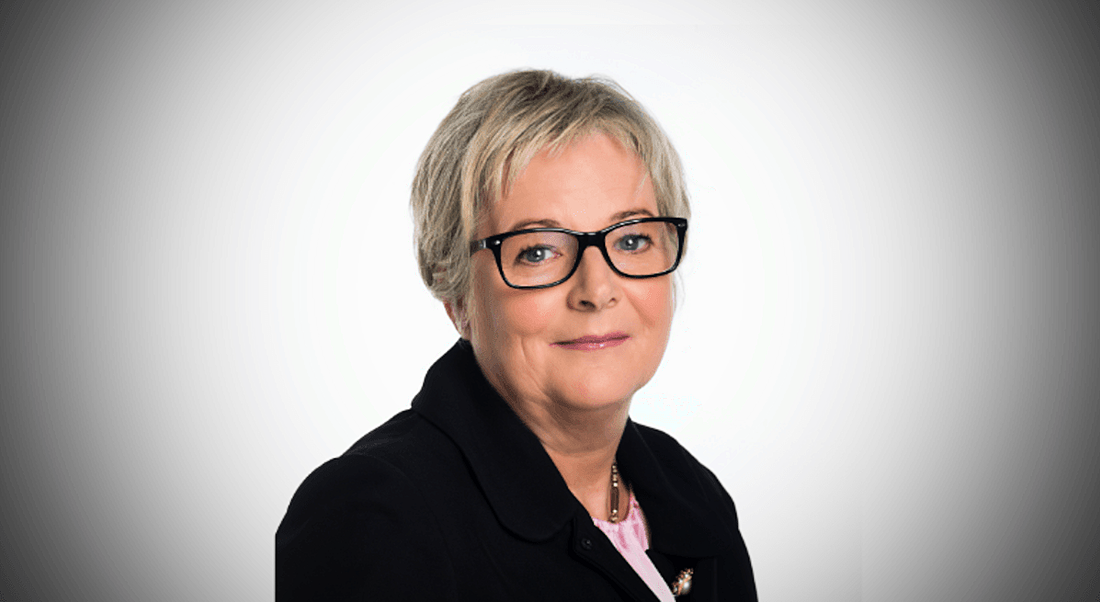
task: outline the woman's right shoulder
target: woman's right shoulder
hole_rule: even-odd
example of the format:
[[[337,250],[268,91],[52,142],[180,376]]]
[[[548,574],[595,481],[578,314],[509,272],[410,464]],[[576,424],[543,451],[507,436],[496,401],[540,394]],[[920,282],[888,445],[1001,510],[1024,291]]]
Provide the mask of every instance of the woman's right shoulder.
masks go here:
[[[401,576],[409,569],[403,561],[415,556],[435,565],[440,575],[449,573],[448,560],[441,555],[438,527],[432,519],[425,490],[431,462],[451,462],[446,437],[412,411],[399,414],[358,441],[348,451],[316,468],[298,488],[276,533],[276,583],[279,599],[339,599],[366,586],[365,579],[377,584],[383,575]]]
[[[405,410],[360,438],[342,455],[325,462],[306,477],[291,501],[289,515],[296,505],[309,505],[318,500],[330,505],[342,499],[359,497],[366,492],[384,490],[391,495],[414,486],[424,475],[424,471],[440,464],[461,460],[449,439],[429,422],[412,410]]]

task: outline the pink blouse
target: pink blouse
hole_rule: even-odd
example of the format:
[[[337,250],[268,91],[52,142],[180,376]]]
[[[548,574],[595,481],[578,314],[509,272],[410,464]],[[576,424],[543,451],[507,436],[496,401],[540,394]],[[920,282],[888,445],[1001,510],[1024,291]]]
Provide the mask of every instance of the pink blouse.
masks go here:
[[[633,494],[631,494],[628,514],[625,519],[615,523],[593,518],[594,523],[610,540],[614,546],[649,587],[661,602],[675,602],[669,585],[665,583],[655,566],[646,554],[649,546],[644,517],[640,507]]]

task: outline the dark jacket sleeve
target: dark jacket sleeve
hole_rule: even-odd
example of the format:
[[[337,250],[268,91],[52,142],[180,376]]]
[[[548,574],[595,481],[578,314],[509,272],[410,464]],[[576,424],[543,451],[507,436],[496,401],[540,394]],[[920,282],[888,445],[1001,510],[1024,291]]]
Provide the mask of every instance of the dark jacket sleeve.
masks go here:
[[[308,477],[296,493],[276,534],[275,580],[277,601],[411,600],[451,600],[456,599],[453,568],[437,523],[416,485],[400,470],[384,460],[363,455],[348,455],[324,464]]]
[[[741,600],[747,602],[754,602],[758,600],[754,574],[748,552],[739,528],[739,522],[733,500],[712,471],[703,467],[715,485],[723,500],[725,507],[729,508],[732,518],[731,540],[733,544],[732,549],[722,563],[719,580],[726,585],[720,590],[716,592],[712,599],[723,600]]]

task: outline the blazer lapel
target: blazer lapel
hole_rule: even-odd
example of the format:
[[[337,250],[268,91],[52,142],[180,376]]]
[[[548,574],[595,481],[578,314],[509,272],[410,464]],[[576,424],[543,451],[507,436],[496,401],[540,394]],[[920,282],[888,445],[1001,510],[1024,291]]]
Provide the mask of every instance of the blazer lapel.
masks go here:
[[[579,504],[569,491],[562,477],[534,434],[522,422],[484,377],[467,340],[461,340],[428,370],[422,389],[413,400],[412,408],[452,438],[467,459],[481,488],[502,525],[523,539],[535,542],[548,540],[561,530],[576,513]]]
[[[517,536],[531,542],[548,541],[569,525],[575,554],[639,600],[657,600],[654,594],[594,524],[581,504],[575,499],[541,444],[484,377],[467,341],[461,340],[429,369],[422,388],[413,401],[412,409],[446,433],[464,454],[478,483],[501,524]],[[699,477],[701,469],[671,437],[628,420],[618,452],[618,464],[626,482],[630,485],[646,517],[650,535],[650,557],[666,582],[670,584],[684,567],[703,567],[708,559],[728,551],[737,532],[736,516],[731,516],[720,499],[721,487]],[[709,579],[705,569],[694,576],[691,600],[706,599],[697,588]],[[609,549],[587,554],[594,541]]]

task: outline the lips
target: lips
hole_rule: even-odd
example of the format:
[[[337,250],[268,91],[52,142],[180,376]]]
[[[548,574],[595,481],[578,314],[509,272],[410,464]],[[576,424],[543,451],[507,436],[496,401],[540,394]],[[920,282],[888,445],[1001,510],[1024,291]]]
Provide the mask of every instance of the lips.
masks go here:
[[[593,351],[615,347],[624,343],[630,338],[628,334],[621,332],[613,332],[608,334],[598,335],[587,335],[571,340],[554,343],[554,346],[560,347],[565,349],[585,351]]]

